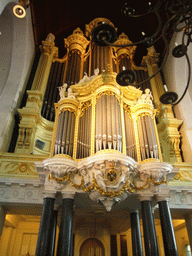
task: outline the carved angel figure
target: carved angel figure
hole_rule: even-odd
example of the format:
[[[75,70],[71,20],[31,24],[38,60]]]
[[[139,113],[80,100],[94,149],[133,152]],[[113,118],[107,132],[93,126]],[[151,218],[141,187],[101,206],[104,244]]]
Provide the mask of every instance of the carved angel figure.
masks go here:
[[[98,185],[106,192],[106,186],[104,177],[104,173],[101,171],[97,171],[95,177]]]
[[[72,92],[72,90],[69,86],[68,91],[68,98],[76,99],[75,98],[75,97],[77,94]]]
[[[146,88],[148,89],[145,89],[145,94],[142,94],[139,100],[138,99],[138,103],[145,103],[152,104],[153,97],[151,92],[150,89]]]
[[[88,73],[84,72],[84,76],[83,77],[79,82],[79,83],[83,83],[91,81],[90,80],[90,79],[87,74]]]
[[[151,92],[150,89],[146,88],[148,89],[145,89],[146,101],[146,103],[152,104],[153,97]]]
[[[67,86],[67,85],[65,82],[62,86],[58,87],[59,89],[59,91],[60,99],[64,99],[65,98],[65,94]]]
[[[90,77],[90,81],[91,80],[98,76],[99,74],[99,68],[96,68],[94,71],[94,75]]]

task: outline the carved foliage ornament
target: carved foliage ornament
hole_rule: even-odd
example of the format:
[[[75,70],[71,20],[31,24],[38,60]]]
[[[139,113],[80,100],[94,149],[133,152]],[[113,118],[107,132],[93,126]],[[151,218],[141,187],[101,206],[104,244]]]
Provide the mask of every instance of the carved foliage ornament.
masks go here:
[[[102,196],[113,197],[122,195],[125,192],[129,192],[131,193],[145,189],[150,189],[156,186],[167,183],[166,179],[166,175],[170,172],[170,167],[162,166],[164,167],[160,168],[161,163],[155,163],[158,165],[156,169],[154,163],[152,167],[147,163],[145,168],[137,169],[130,164],[123,163],[120,161],[102,160],[104,161],[95,162],[83,167],[79,168],[72,167],[69,165],[57,165],[53,164],[46,167],[49,171],[48,182],[52,182],[52,183],[55,188],[60,190],[65,188],[66,185],[70,185],[76,189],[81,189],[85,192],[89,193],[93,191],[98,191]]]
[[[7,170],[6,174],[22,174],[33,175],[37,175],[36,171],[35,171],[36,169],[34,165],[35,164],[30,164],[32,165],[25,163],[18,163],[12,162],[10,163],[5,166],[5,170]]]

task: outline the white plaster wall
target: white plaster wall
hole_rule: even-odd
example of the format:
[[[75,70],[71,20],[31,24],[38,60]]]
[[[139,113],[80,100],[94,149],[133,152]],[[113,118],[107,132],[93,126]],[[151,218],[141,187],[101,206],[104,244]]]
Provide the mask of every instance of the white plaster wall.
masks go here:
[[[0,59],[0,96],[2,92],[6,83],[9,73],[11,65],[12,50],[13,36],[13,16],[8,9],[9,8],[5,8],[5,9],[0,16],[0,56],[2,56]]]
[[[5,7],[8,3],[12,2],[14,1],[8,0],[1,0],[0,3],[0,15],[2,13]]]
[[[9,3],[5,8],[5,9],[2,13],[6,12],[7,14],[3,20],[3,24],[7,23],[6,22],[6,16],[8,20],[11,16],[12,22],[12,26],[7,26],[8,32],[4,31],[5,35],[10,36],[11,43],[7,45],[7,50],[4,57],[3,52],[1,58],[10,57],[8,63],[6,67],[9,71],[4,71],[9,74],[3,80],[3,84],[1,84],[1,88],[3,88],[0,95],[0,104],[1,108],[0,115],[0,151],[6,151],[8,150],[13,128],[14,122],[14,116],[19,106],[26,86],[30,71],[33,61],[35,53],[35,45],[34,43],[30,9],[28,8],[26,11],[26,17],[22,19],[15,17],[12,10],[15,3]]]
[[[166,83],[169,91],[174,91],[181,97],[186,86],[188,77],[188,67],[187,62],[185,57],[177,58],[172,57],[172,50],[177,44],[181,44],[182,33],[176,33],[173,37],[171,41],[170,48],[170,53],[166,64],[163,71],[164,73]],[[184,161],[188,162],[192,162],[192,82],[191,80],[189,88],[184,98],[174,109],[175,115],[176,113],[176,118],[180,119],[184,121],[182,125],[180,130],[182,137],[182,149]],[[189,59],[192,60],[192,45],[189,45],[188,50]]]

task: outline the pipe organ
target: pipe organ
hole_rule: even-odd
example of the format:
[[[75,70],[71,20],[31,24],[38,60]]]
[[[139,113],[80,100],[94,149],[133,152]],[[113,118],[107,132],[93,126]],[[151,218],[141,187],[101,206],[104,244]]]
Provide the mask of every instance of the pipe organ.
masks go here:
[[[67,49],[67,54],[61,59],[54,58],[53,61],[48,80],[41,113],[43,117],[50,121],[54,121],[54,105],[59,99],[58,87],[60,87],[63,83],[67,83],[68,87],[79,82],[83,77],[86,72],[88,77],[94,76],[94,70],[98,69],[102,72],[107,70],[109,64],[113,72],[117,72],[122,71],[123,68],[135,70],[137,77],[137,81],[136,83],[148,78],[148,74],[147,69],[145,66],[138,67],[134,65],[133,59],[135,51],[135,46],[127,48],[117,48],[108,46],[104,47],[96,45],[93,41],[88,41],[81,30],[77,28],[72,35],[65,39],[65,45]],[[88,25],[87,24],[85,35],[90,38],[91,35],[91,28],[97,25],[100,19],[96,19]],[[115,44],[125,44],[131,42],[126,35],[122,32]],[[148,82],[140,86],[143,91],[147,88],[150,88],[150,82]],[[106,22],[110,22],[107,19],[102,19]]]
[[[117,84],[115,71],[119,71],[124,68],[135,70],[137,77],[137,83],[148,78],[147,67],[145,66],[136,67],[133,61],[135,50],[135,46],[127,48],[106,47],[95,45],[92,41],[88,41],[78,27],[65,41],[67,49],[67,55],[62,59],[54,59],[51,69],[44,98],[42,113],[43,117],[52,120],[54,116],[53,105],[55,102],[55,124],[54,133],[51,150],[51,155],[63,155],[76,159],[82,159],[104,151],[113,151],[122,153],[140,162],[150,159],[161,159],[160,147],[156,128],[155,115],[155,111],[153,108],[150,82],[148,81],[139,88],[132,86],[124,88]],[[97,25],[100,19],[96,19],[87,26],[85,36],[90,37],[92,28]],[[131,42],[123,32],[115,43],[118,44],[126,44]]]
[[[16,153],[32,154],[42,162],[36,164],[39,176],[44,185],[44,207],[37,246],[37,254],[45,246],[44,239],[45,229],[47,238],[54,237],[51,233],[51,223],[54,212],[54,201],[58,194],[62,197],[62,207],[60,231],[58,241],[58,255],[67,255],[63,250],[69,251],[72,247],[73,211],[74,196],[79,193],[82,198],[86,192],[92,200],[101,202],[109,212],[115,203],[128,199],[126,205],[132,216],[137,215],[137,223],[133,220],[132,228],[137,227],[139,231],[139,219],[140,199],[144,222],[148,224],[144,228],[146,255],[159,255],[147,252],[151,250],[151,243],[158,250],[156,244],[156,238],[151,205],[151,201],[156,198],[160,203],[158,207],[170,217],[166,200],[168,193],[166,176],[172,172],[172,165],[163,162],[156,123],[156,111],[153,105],[153,96],[155,99],[155,80],[146,82],[140,86],[136,84],[148,78],[148,67],[153,67],[148,57],[147,67],[143,61],[139,68],[134,63],[135,46],[126,48],[116,48],[108,46],[96,46],[91,39],[91,31],[100,22],[112,23],[106,19],[99,18],[86,25],[85,35],[78,27],[64,42],[68,52],[62,59],[58,58],[57,51],[53,41],[45,40],[46,50],[42,56],[36,77],[31,90],[27,92],[29,97],[25,108],[19,110],[21,120],[17,144]],[[137,75],[137,81],[132,86],[120,86],[116,80],[117,75],[124,68],[134,70]],[[125,34],[121,34],[115,43],[121,45],[131,42]],[[133,242],[133,249],[141,237],[138,231],[137,241]],[[169,230],[171,230],[171,223],[170,218],[164,217],[166,223],[169,218]],[[14,171],[22,169],[24,164],[20,164]],[[48,248],[51,243],[47,240],[47,253],[51,251]],[[168,138],[170,134],[163,131],[163,136]],[[26,175],[33,171],[26,169]],[[165,109],[164,114],[172,115]],[[167,119],[163,126],[171,122]],[[173,121],[170,130],[176,125]],[[9,175],[14,175],[10,168]]]
[[[141,162],[150,159],[161,159],[160,146],[158,140],[158,136],[156,128],[155,115],[156,112],[153,107],[151,91],[147,88],[144,95],[142,91],[132,86],[123,88],[117,84],[115,79],[116,74],[109,70],[96,75],[88,81],[83,81],[70,87],[73,91],[72,96],[69,90],[65,97],[55,104],[56,118],[52,148],[52,155],[65,155],[74,159],[83,159],[100,152],[110,151],[119,152],[131,157],[135,160]]]

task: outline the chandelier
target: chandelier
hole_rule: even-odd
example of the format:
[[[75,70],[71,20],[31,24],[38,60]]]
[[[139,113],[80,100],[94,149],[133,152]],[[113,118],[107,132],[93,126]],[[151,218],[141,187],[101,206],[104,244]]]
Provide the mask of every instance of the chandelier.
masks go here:
[[[97,27],[92,30],[92,39],[94,43],[100,46],[127,47],[136,46],[140,44],[144,44],[148,48],[150,47],[161,38],[163,39],[165,46],[166,52],[163,60],[158,70],[151,76],[147,79],[139,83],[135,84],[136,76],[135,72],[132,70],[124,70],[118,74],[116,79],[119,84],[123,86],[132,85],[139,86],[144,83],[148,81],[157,75],[164,67],[168,57],[169,53],[169,42],[168,35],[175,33],[182,32],[182,43],[178,45],[173,49],[172,54],[175,58],[179,58],[185,56],[188,66],[188,76],[187,83],[182,96],[178,100],[178,95],[174,92],[167,91],[160,97],[160,101],[164,104],[171,104],[174,106],[181,102],[186,93],[189,86],[191,74],[191,67],[189,58],[187,52],[189,44],[192,42],[192,0],[158,0],[156,4],[149,2],[148,7],[146,12],[140,13],[135,9],[129,6],[128,3],[125,3],[121,11],[124,16],[132,18],[136,18],[148,15],[154,13],[157,18],[158,22],[157,28],[154,34],[148,37],[143,33],[144,38],[142,40],[129,44],[120,45],[115,43],[117,37],[117,33],[115,28],[109,24],[102,22],[98,23]],[[163,22],[160,13],[160,9],[161,11],[163,7],[166,14],[166,22]]]

